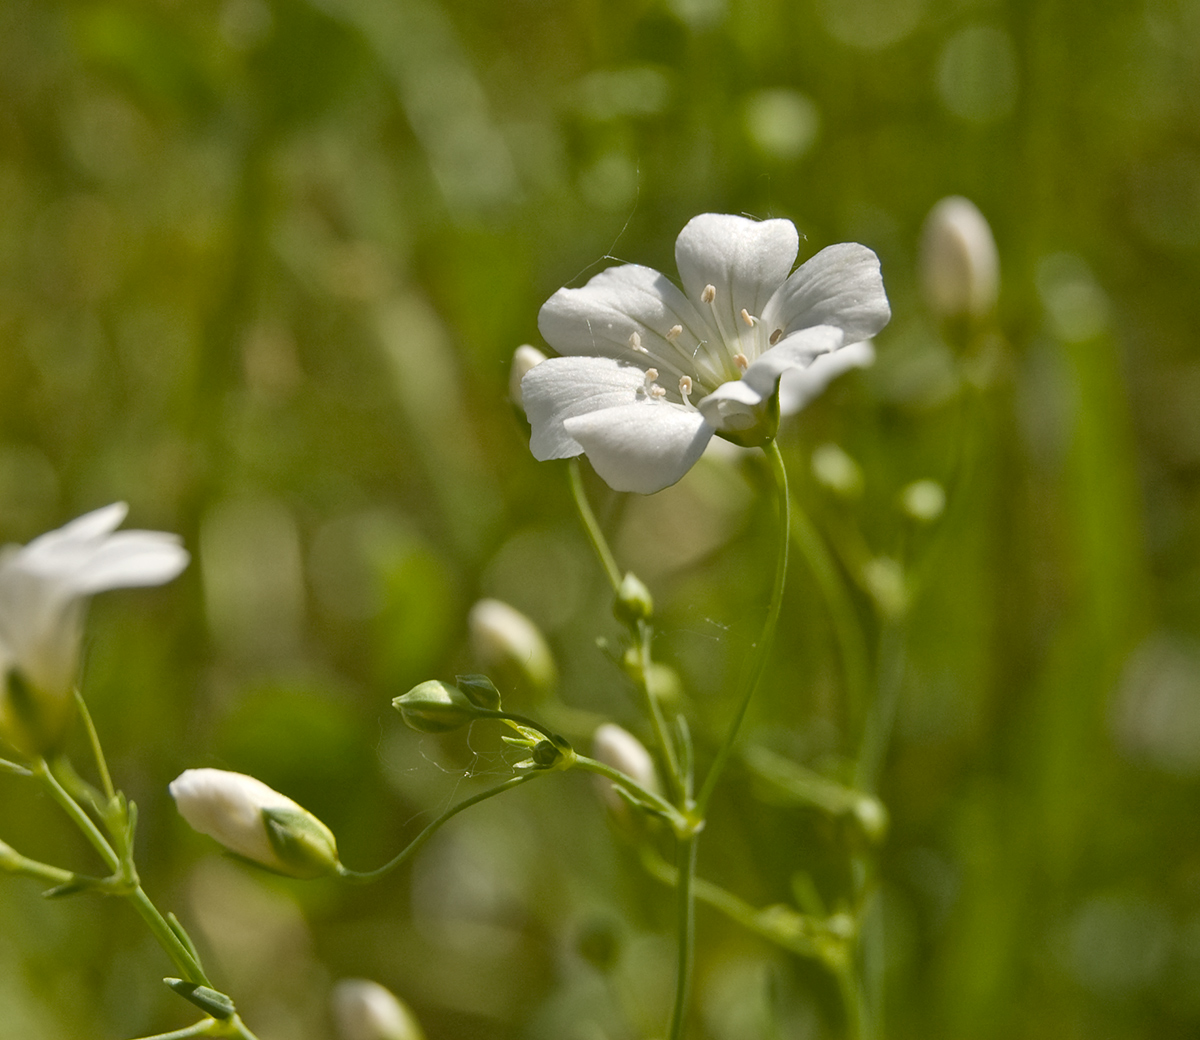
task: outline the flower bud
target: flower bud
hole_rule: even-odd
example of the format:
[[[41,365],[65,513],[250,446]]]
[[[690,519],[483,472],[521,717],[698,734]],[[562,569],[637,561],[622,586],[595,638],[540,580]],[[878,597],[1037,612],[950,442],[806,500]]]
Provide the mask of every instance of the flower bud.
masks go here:
[[[22,858],[13,848],[6,843],[0,840],[0,869],[11,870],[16,870],[21,866]]]
[[[493,682],[488,676],[480,674],[455,676],[455,683],[460,692],[476,707],[495,711],[501,708],[501,694]]]
[[[339,1040],[424,1040],[424,1034],[413,1012],[386,988],[372,981],[363,979],[345,979],[337,982],[332,995],[332,1007]]]
[[[826,443],[817,447],[813,452],[811,463],[813,475],[819,483],[841,498],[854,499],[861,495],[864,484],[863,474],[857,462],[839,446],[833,443]]]
[[[597,728],[593,736],[592,757],[604,764],[623,773],[647,790],[656,793],[660,791],[656,768],[649,752],[631,733],[616,724],[606,723]],[[602,777],[597,777],[597,787],[605,803],[615,812],[624,811],[625,803],[617,793],[612,782]]]
[[[546,360],[546,354],[530,345],[521,345],[515,350],[511,366],[509,380],[509,396],[512,403],[523,411],[523,402],[521,384],[525,375],[537,365]]]
[[[557,671],[553,657],[542,633],[530,619],[506,603],[493,599],[482,599],[472,607],[468,616],[468,632],[472,653],[484,671],[495,677],[504,689],[523,689],[539,694],[549,691],[557,682]]]
[[[869,842],[877,845],[881,843],[886,835],[889,825],[889,815],[886,808],[878,799],[868,795],[863,795],[854,804],[852,810],[853,817]]]
[[[929,479],[922,479],[907,485],[901,493],[901,504],[904,511],[910,518],[922,523],[931,523],[940,517],[945,508],[946,500],[945,490],[939,482]]]
[[[448,732],[467,724],[476,717],[476,706],[464,693],[455,686],[436,680],[429,680],[415,687],[407,693],[393,699],[393,705],[400,713],[405,723],[413,729],[427,733]]]
[[[974,203],[961,196],[943,198],[934,206],[926,220],[922,236],[920,270],[922,288],[929,308],[939,318],[979,317],[991,311],[996,303],[999,287],[999,260],[997,248],[988,222]]]
[[[335,837],[323,823],[296,803],[255,778],[239,773],[216,769],[191,769],[182,774],[168,786],[180,813],[192,828],[215,839],[232,853],[279,873],[300,878],[311,878],[330,873],[336,869],[338,862]]]
[[[626,624],[635,624],[639,621],[647,620],[653,615],[653,598],[647,586],[631,571],[625,574],[617,593],[613,608],[616,618]]]
[[[863,583],[880,612],[886,617],[894,619],[902,617],[906,612],[909,605],[909,592],[907,582],[903,568],[899,561],[889,557],[875,557],[865,564],[862,571]]]

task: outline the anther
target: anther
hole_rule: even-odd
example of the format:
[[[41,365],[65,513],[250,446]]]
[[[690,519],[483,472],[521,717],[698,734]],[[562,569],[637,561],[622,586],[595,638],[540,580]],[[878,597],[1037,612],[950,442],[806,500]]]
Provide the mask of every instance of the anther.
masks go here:
[[[711,303],[715,300],[716,291],[715,286],[711,284],[707,284],[704,288],[701,294],[701,301],[705,303]]]
[[[745,355],[741,353],[734,354],[733,360],[738,369],[744,372],[748,367],[749,363]]]
[[[781,328],[776,328],[771,334],[769,338],[769,343],[772,347],[777,344],[784,334],[784,330]]]
[[[677,323],[669,329],[664,337],[669,341],[673,342],[683,333],[683,327]]]
[[[665,397],[667,393],[666,389],[656,384],[651,386],[649,392],[652,397],[657,398],[661,398]]]
[[[679,381],[679,390],[685,404],[690,404],[689,397],[693,389],[693,383],[691,378],[686,375],[682,375]]]
[[[645,353],[649,351],[642,345],[639,333],[635,329],[630,335],[628,341],[630,348],[636,352]]]
[[[740,313],[741,318],[747,326],[752,327],[756,324],[758,319],[749,314],[747,310],[743,308]]]

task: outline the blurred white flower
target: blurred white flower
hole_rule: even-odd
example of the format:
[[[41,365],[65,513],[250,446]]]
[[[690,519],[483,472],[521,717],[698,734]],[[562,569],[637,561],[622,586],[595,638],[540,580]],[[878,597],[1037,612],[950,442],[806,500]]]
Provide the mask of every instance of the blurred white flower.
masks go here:
[[[74,709],[73,691],[78,672],[85,608],[92,594],[110,589],[160,585],[178,576],[190,559],[177,536],[162,532],[133,530],[115,531],[128,512],[125,503],[115,503],[85,515],[20,547],[10,546],[0,551],[0,710],[0,736],[24,753],[37,756],[50,752],[61,743]]]
[[[676,240],[676,256],[683,292],[657,271],[633,264],[609,268],[578,289],[559,289],[541,309],[538,325],[546,341],[564,356],[539,363],[522,380],[523,403],[533,428],[530,450],[540,461],[585,453],[600,476],[616,490],[652,493],[677,482],[699,457],[714,433],[747,447],[766,443],[777,431],[780,378],[789,371],[806,369],[816,358],[875,335],[891,317],[875,253],[861,245],[845,243],[826,248],[789,275],[798,252],[799,238],[793,223],[780,219],[758,222],[734,215],[705,214],[691,219]]]
[[[557,668],[551,651],[540,629],[528,617],[505,602],[494,599],[481,599],[474,604],[468,614],[468,633],[472,653],[484,672],[490,673],[503,692],[522,687],[541,693],[553,687],[557,680]]]
[[[317,877],[335,870],[338,862],[335,837],[322,822],[295,802],[255,778],[236,772],[208,768],[187,770],[168,786],[181,815],[192,828],[214,839],[235,854],[279,873],[302,878]]]
[[[927,304],[938,318],[977,317],[987,314],[996,304],[999,288],[999,256],[991,229],[986,219],[973,202],[961,196],[950,196],[939,201],[927,216],[922,237],[920,267],[921,283]]]
[[[391,992],[378,983],[364,979],[343,979],[335,985],[332,997],[333,1014],[337,1028],[339,1040],[424,1040],[424,1034],[413,1012]]]
[[[642,743],[624,728],[607,722],[596,729],[593,736],[592,757],[602,763],[627,775],[645,789],[657,794],[660,790],[657,773],[652,756]],[[612,782],[597,775],[597,787],[607,805],[613,810],[619,812],[624,810],[625,804]]]

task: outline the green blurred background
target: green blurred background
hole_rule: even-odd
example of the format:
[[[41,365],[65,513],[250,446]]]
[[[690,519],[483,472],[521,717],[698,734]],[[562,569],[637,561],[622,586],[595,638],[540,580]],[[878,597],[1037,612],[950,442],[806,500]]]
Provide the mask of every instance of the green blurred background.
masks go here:
[[[107,501],[129,500],[132,525],[182,532],[195,562],[171,587],[103,596],[92,608],[84,685],[118,781],[141,806],[141,874],[150,893],[189,924],[262,1040],[328,1038],[327,988],[346,974],[374,977],[412,1003],[431,1038],[626,1040],[663,1029],[672,976],[671,901],[640,869],[583,780],[559,776],[460,817],[405,871],[370,889],[276,881],[232,864],[177,820],[165,787],[184,767],[212,765],[253,773],[304,803],[334,828],[349,866],[376,866],[449,800],[508,771],[493,733],[441,738],[405,732],[388,701],[418,681],[472,670],[464,614],[483,594],[509,600],[543,625],[559,657],[563,702],[637,727],[634,697],[594,644],[617,633],[604,584],[572,515],[563,464],[535,464],[507,392],[508,363],[548,295],[619,258],[673,272],[673,237],[699,211],[790,217],[803,232],[802,258],[835,241],[859,240],[879,252],[894,314],[874,369],[845,378],[782,435],[798,497],[837,545],[916,563],[921,585],[904,631],[899,715],[879,791],[893,813],[877,909],[884,945],[869,963],[890,1038],[1173,1038],[1200,1034],[1200,554],[1200,293],[1200,3],[1195,0],[509,0],[125,0],[0,0],[0,540],[21,542]],[[626,501],[588,483],[622,561],[648,580],[662,609],[656,654],[680,671],[705,759],[766,601],[774,520],[764,471],[752,461],[707,460],[670,493]],[[24,1040],[125,1037],[184,1026],[189,1010],[156,981],[170,968],[126,905],[84,898],[46,903],[31,882],[0,878],[0,1037]],[[837,993],[826,975],[701,910],[695,1038],[838,1037]],[[774,668],[749,720],[749,736],[837,776],[851,753],[840,664],[820,591],[796,559]],[[800,870],[832,906],[845,882],[839,829],[814,811],[760,804],[735,768],[703,842],[700,869],[758,905],[790,900]],[[951,192],[969,195],[991,220],[1002,255],[1001,311],[971,367],[945,342],[916,289],[918,233],[932,203]],[[95,870],[83,841],[18,779],[0,776],[0,836],[28,856]],[[833,498],[810,475],[813,448],[836,442],[862,465],[866,492],[854,503]],[[926,476],[949,484],[950,507],[937,527],[916,531],[896,506],[902,487]],[[854,602],[872,645],[881,629],[864,595]],[[614,941],[607,971],[583,955]]]

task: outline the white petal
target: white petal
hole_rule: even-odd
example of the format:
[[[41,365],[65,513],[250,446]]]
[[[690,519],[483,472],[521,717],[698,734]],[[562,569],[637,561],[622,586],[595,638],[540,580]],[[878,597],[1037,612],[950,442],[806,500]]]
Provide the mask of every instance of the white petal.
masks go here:
[[[814,359],[836,350],[843,344],[843,334],[840,329],[825,324],[802,330],[784,340],[778,345],[768,350],[748,367],[742,378],[743,382],[765,397],[774,393],[782,374],[790,369],[803,368],[815,363]]]
[[[735,380],[723,384],[699,402],[697,407],[709,425],[719,432],[732,433],[744,432],[759,424],[763,419],[767,397],[742,380]]]
[[[74,569],[79,556],[117,528],[127,515],[128,507],[124,502],[117,502],[85,514],[52,531],[46,533],[32,540],[21,551],[23,567],[43,573],[62,573]]]
[[[190,558],[178,536],[163,532],[132,530],[115,533],[103,541],[68,579],[73,590],[84,596],[111,589],[160,585],[177,577],[187,565]]]
[[[651,494],[677,482],[699,458],[714,431],[696,410],[668,402],[644,400],[634,403],[568,419],[565,424],[566,431],[584,450],[597,473],[615,490]]]
[[[561,354],[576,356],[603,356],[658,367],[665,377],[694,374],[693,353],[697,342],[716,339],[707,324],[680,290],[659,272],[641,265],[625,265],[606,269],[579,289],[559,289],[541,308],[538,319],[539,330],[547,342]],[[666,333],[678,324],[690,334],[668,341]],[[634,333],[647,353],[639,353],[630,343]]]
[[[638,389],[645,384],[645,370],[608,358],[584,357],[549,358],[524,375],[521,385],[522,401],[532,427],[530,447],[535,458],[541,461],[578,455],[585,449],[563,428],[566,420],[592,412],[635,403]]]
[[[697,306],[703,306],[701,296],[708,284],[715,288],[714,304],[726,333],[737,338],[747,329],[740,314],[743,309],[751,316],[759,316],[774,292],[786,279],[797,256],[799,240],[795,226],[788,220],[776,219],[759,222],[735,215],[703,214],[690,220],[677,238],[676,259],[684,291]]]
[[[856,342],[867,339],[879,332],[890,319],[890,310],[882,282],[878,258],[869,248],[853,243],[842,243],[824,249],[798,268],[778,290],[764,309],[761,317],[769,337],[781,328],[785,337],[801,329],[824,324],[842,329],[848,342]]]
[[[784,371],[780,384],[780,414],[791,415],[800,411],[822,394],[833,380],[854,369],[869,367],[875,361],[875,350],[870,340],[845,346],[831,353],[818,357],[806,368],[795,368]]]

